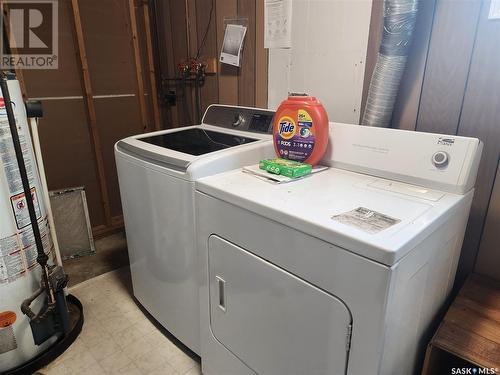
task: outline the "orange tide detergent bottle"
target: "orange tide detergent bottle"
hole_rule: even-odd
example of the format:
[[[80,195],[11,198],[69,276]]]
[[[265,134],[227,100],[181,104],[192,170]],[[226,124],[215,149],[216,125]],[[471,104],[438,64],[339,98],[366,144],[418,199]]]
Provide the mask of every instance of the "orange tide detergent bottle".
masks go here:
[[[276,112],[274,119],[273,132],[274,144],[276,153],[279,157],[304,163],[315,165],[321,160],[327,148],[329,137],[329,124],[327,114],[322,104],[314,97],[303,94],[291,94],[288,98],[281,103]]]

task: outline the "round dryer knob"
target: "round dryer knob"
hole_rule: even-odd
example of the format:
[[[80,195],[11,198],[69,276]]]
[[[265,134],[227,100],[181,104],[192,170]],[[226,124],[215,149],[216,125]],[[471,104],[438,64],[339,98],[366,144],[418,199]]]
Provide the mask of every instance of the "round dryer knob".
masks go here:
[[[449,161],[449,155],[444,151],[439,151],[435,153],[434,153],[432,157],[432,162],[436,168],[442,168],[446,167]]]

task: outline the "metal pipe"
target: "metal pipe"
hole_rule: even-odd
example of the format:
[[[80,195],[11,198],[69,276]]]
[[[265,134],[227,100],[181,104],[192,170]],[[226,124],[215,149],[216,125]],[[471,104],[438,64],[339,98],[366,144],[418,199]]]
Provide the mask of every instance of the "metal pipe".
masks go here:
[[[418,0],[384,0],[384,28],[376,65],[371,80],[362,122],[363,125],[383,127],[389,127],[391,122],[393,110],[403,73],[405,68],[414,30],[418,8]]]
[[[32,135],[32,140],[39,173],[42,190],[43,198],[49,224],[51,237],[53,242],[57,265],[62,266],[62,260],[56,231],[55,226],[50,200],[43,159],[43,155],[42,155],[39,137],[37,119],[35,118],[29,118]]]

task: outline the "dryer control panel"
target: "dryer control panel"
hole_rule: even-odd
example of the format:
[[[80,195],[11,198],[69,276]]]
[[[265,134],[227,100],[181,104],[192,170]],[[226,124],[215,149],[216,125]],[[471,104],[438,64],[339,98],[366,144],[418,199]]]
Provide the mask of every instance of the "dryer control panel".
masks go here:
[[[259,133],[271,134],[272,130],[273,120],[275,111],[264,109],[246,107],[219,105],[212,105],[207,108],[202,121],[203,124],[244,131]]]
[[[464,194],[473,188],[481,155],[482,145],[479,139],[466,137],[382,128],[336,123],[330,123],[330,140],[328,148],[322,163],[327,165],[397,181],[453,193]]]

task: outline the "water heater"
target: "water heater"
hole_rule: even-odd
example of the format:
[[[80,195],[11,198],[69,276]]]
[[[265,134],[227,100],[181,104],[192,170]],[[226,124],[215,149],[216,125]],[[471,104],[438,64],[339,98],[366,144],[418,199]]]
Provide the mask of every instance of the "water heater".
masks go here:
[[[57,339],[56,335],[40,345],[35,344],[31,330],[28,317],[21,312],[21,303],[40,288],[41,268],[37,262],[37,250],[27,205],[8,121],[3,92],[0,98],[0,373],[16,367],[35,357],[53,344]],[[45,252],[49,255],[49,264],[53,258],[52,245],[46,211],[44,205],[40,181],[29,130],[25,107],[18,80],[10,79],[7,83],[16,120],[18,132],[28,176],[33,201]],[[43,309],[44,299],[39,297],[30,305],[37,311]]]

